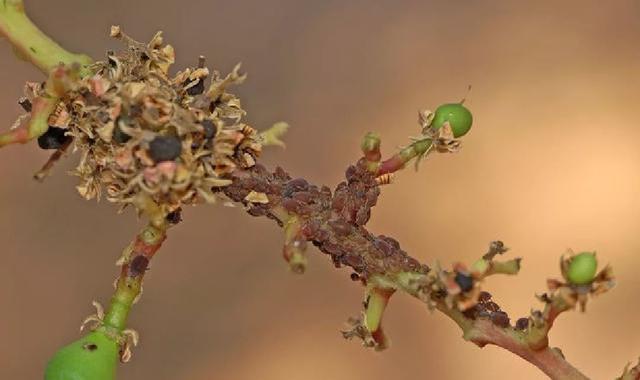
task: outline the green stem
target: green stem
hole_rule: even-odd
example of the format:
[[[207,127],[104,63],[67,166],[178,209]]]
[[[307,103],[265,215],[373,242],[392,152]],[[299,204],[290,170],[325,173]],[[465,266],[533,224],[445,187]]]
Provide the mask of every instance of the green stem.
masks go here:
[[[428,152],[432,145],[432,139],[422,139],[414,142],[401,150],[393,156],[386,160],[380,163],[377,174],[380,175],[389,173],[393,173],[404,168],[406,164],[413,159],[421,157]]]
[[[126,248],[121,259],[121,273],[116,284],[116,289],[104,318],[104,323],[105,327],[114,329],[118,332],[122,332],[126,327],[128,316],[132,306],[141,293],[143,278],[149,262],[153,256],[161,246],[166,237],[166,225],[160,226],[150,224],[139,233],[134,241],[130,246]]]
[[[46,74],[61,63],[67,65],[77,63],[83,66],[89,65],[93,59],[83,54],[77,54],[69,52],[63,48],[37,28],[27,16],[24,9],[24,5],[22,0],[0,0],[0,33],[6,37],[13,46],[16,53],[22,58],[32,63]]]

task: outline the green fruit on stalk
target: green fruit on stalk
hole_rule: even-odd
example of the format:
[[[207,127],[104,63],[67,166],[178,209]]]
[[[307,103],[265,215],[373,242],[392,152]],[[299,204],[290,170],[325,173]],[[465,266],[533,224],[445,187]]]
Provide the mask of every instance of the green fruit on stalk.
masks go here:
[[[454,137],[457,138],[467,134],[472,125],[473,119],[471,112],[461,103],[451,103],[449,104],[444,104],[439,106],[436,110],[431,124],[434,129],[440,129],[448,121]]]
[[[114,380],[119,350],[116,341],[101,331],[94,331],[74,342],[58,350],[54,356],[49,362],[45,371],[45,380]]]
[[[566,275],[569,282],[573,284],[580,285],[591,283],[595,277],[597,269],[597,260],[594,252],[583,252],[571,258],[570,259]]]

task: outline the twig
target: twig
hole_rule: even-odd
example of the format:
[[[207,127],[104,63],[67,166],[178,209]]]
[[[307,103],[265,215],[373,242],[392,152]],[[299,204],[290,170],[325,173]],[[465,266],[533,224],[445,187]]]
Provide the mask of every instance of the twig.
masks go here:
[[[69,52],[63,48],[37,28],[27,16],[24,9],[24,5],[22,0],[2,0],[0,3],[0,33],[8,39],[19,57],[30,62],[40,69],[44,74],[48,75],[51,70],[61,64],[68,65],[75,63],[85,66],[92,62],[91,58],[83,54],[77,54]]]
[[[510,325],[506,313],[498,314],[502,319],[492,319],[470,314],[466,315],[454,305],[448,305],[445,300],[446,290],[434,277],[434,271],[406,254],[395,240],[385,236],[374,236],[363,227],[379,193],[374,174],[368,171],[368,160],[364,159],[347,170],[347,180],[337,186],[335,193],[331,193],[328,188],[315,186],[302,179],[293,179],[283,170],[279,168],[272,173],[259,165],[251,169],[235,171],[233,184],[222,190],[232,200],[244,203],[249,214],[255,216],[267,216],[282,226],[289,226],[294,219],[302,236],[330,256],[336,266],[349,266],[355,271],[352,277],[366,283],[369,289],[389,292],[375,314],[372,333],[382,332],[379,319],[390,294],[396,290],[404,291],[439,310],[457,323],[463,331],[465,338],[480,346],[492,344],[511,351],[539,368],[552,379],[588,379],[582,373],[565,360],[558,351],[547,346],[534,347],[527,342],[527,331],[517,330]],[[491,261],[485,265],[483,276],[502,273],[515,274],[519,268],[519,259],[502,263]],[[245,200],[250,192],[260,192],[266,195],[268,203],[252,203]],[[365,339],[362,326],[356,323],[351,332],[344,336],[359,336]],[[371,340],[366,345],[381,348],[382,344],[377,344],[374,336],[370,335]],[[380,338],[380,343],[386,343],[386,338]],[[410,156],[404,153],[395,156]]]

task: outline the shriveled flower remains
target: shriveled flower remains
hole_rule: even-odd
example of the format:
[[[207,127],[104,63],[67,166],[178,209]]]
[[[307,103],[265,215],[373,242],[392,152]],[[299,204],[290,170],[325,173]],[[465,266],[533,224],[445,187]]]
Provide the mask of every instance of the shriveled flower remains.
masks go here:
[[[76,74],[80,68],[66,68],[64,79],[65,94],[49,119],[50,129],[37,140],[41,148],[57,150],[51,160],[37,176],[44,177],[53,162],[70,146],[81,155],[80,162],[73,172],[80,180],[77,190],[86,199],[99,198],[104,191],[109,201],[120,204],[122,208],[135,203],[142,195],[150,198],[161,207],[163,213],[170,213],[182,205],[216,201],[216,196],[211,189],[232,183],[227,177],[236,167],[251,168],[261,151],[261,136],[252,128],[241,121],[245,113],[238,98],[226,90],[231,85],[241,83],[245,78],[236,66],[231,73],[223,77],[216,71],[210,72],[204,65],[204,57],[200,59],[197,67],[184,69],[171,78],[168,71],[175,59],[174,48],[164,43],[160,32],[147,44],[134,41],[116,26],[111,28],[111,36],[123,42],[127,48],[119,53],[108,52],[106,61],[95,62],[90,68],[92,74],[82,77]],[[45,94],[45,84],[27,83],[26,96],[20,103],[30,112],[30,101]]]

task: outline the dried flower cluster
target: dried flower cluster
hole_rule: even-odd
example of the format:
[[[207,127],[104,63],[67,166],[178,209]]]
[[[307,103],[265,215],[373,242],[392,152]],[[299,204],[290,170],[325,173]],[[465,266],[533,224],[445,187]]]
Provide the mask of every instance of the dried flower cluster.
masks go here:
[[[241,122],[244,113],[238,98],[226,90],[231,85],[241,83],[245,77],[239,73],[237,65],[229,75],[223,77],[217,72],[210,73],[201,57],[198,67],[186,69],[169,78],[169,69],[174,60],[174,49],[164,43],[160,32],[147,44],[138,43],[124,34],[119,27],[112,27],[111,35],[125,43],[126,50],[118,54],[108,52],[106,61],[91,65],[92,75],[81,78],[77,73],[78,68],[67,67],[59,84],[64,86],[64,94],[49,122],[50,128],[38,141],[42,148],[55,149],[57,157],[70,145],[81,154],[81,159],[73,173],[81,179],[77,189],[85,199],[98,198],[105,189],[107,199],[123,206],[136,202],[139,195],[148,195],[166,215],[183,205],[215,201],[215,196],[211,189],[232,183],[226,176],[237,167],[247,168],[255,165],[255,158],[261,151],[260,137],[254,129]],[[29,82],[27,86],[27,99],[33,99],[45,93],[44,85]],[[212,77],[210,85],[204,86],[208,77]],[[23,100],[27,110],[29,100]]]

